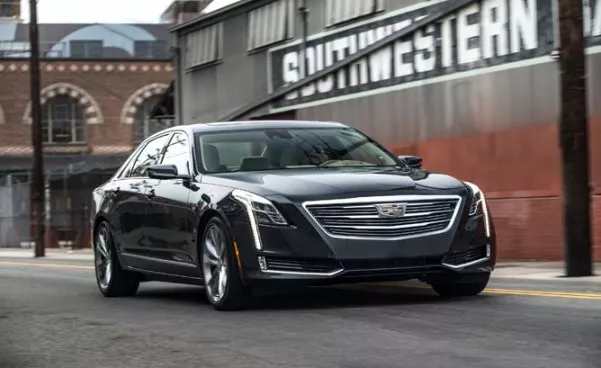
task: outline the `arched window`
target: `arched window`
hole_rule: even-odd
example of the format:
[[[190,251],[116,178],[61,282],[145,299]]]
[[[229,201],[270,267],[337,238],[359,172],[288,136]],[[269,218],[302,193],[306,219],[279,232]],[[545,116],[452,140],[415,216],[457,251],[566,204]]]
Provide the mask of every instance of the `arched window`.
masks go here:
[[[66,95],[59,95],[49,99],[43,104],[41,113],[43,141],[49,143],[80,143],[85,142],[85,121],[84,112],[78,100]]]
[[[134,117],[134,137],[135,143],[139,143],[151,135],[166,128],[155,119],[150,119],[149,115],[160,99],[160,95],[156,95],[146,98],[137,108]]]

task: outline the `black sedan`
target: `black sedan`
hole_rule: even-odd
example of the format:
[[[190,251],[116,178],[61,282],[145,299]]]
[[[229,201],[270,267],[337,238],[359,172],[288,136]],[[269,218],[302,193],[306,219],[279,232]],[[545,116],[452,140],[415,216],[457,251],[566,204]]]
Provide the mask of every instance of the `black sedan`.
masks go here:
[[[207,297],[217,310],[243,309],[255,294],[285,287],[416,279],[429,284],[441,297],[475,296],[485,288],[496,262],[496,240],[493,222],[483,193],[476,185],[442,174],[421,170],[421,158],[413,156],[396,157],[371,138],[346,124],[328,122],[279,121],[248,121],[199,124],[173,127],[151,136],[138,147],[109,181],[94,190],[93,240],[97,280],[100,291],[107,297],[132,296],[137,292],[140,282],[153,281],[184,283],[204,286]]]

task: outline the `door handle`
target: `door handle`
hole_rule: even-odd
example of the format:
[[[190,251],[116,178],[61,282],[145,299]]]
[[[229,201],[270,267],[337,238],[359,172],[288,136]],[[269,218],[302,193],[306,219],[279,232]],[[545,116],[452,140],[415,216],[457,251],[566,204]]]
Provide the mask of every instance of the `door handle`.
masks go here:
[[[150,189],[147,193],[146,191],[146,197],[151,198],[155,197],[155,193],[154,189]]]

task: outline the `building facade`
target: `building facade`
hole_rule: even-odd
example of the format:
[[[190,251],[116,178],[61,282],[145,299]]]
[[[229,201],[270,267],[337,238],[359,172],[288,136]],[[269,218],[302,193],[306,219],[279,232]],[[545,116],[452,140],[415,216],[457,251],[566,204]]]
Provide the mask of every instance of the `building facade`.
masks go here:
[[[555,2],[551,0],[482,0],[454,9],[438,21],[401,38],[372,53],[362,53],[369,45],[451,5],[452,1],[384,0],[242,0],[232,5],[173,28],[179,52],[175,108],[180,122],[185,124],[230,119],[232,113],[287,86],[357,54],[362,57],[278,98],[269,98],[234,119],[277,118],[340,121],[358,128],[380,141],[395,152],[422,155],[426,169],[442,171],[479,184],[487,193],[498,230],[500,260],[559,260],[563,258],[562,189],[557,127],[559,95],[558,66],[554,52],[558,44]],[[601,105],[596,104],[601,84],[601,0],[588,0],[584,2],[588,61],[592,182],[594,193],[594,223],[595,259],[601,260],[601,203],[597,196],[601,191],[601,172],[598,164],[601,160]],[[299,6],[307,5],[307,35],[305,44]],[[304,44],[306,64],[301,63]]]
[[[149,113],[164,93],[168,91],[174,77],[171,36],[166,24],[40,24],[39,28],[41,60],[41,89],[44,166],[46,185],[47,246],[55,246],[73,243],[88,246],[85,236],[91,190],[113,173],[136,145],[148,135],[172,125],[173,116],[149,119]],[[0,22],[0,246],[20,246],[29,241],[29,187],[33,148],[31,144],[31,115],[28,24],[20,23],[18,13],[11,17],[6,7],[4,20]]]

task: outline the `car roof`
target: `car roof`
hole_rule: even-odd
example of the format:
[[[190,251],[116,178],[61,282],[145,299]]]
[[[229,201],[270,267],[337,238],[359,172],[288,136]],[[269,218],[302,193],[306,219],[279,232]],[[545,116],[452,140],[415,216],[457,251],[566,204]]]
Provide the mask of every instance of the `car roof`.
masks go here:
[[[173,126],[155,133],[144,140],[143,144],[161,135],[170,133],[174,131],[185,131],[189,134],[208,132],[220,132],[242,130],[253,130],[274,129],[281,128],[285,129],[304,128],[348,128],[349,126],[343,123],[327,121],[282,120],[251,120],[249,121],[213,122],[182,125]]]
[[[228,131],[254,129],[259,130],[263,129],[286,128],[339,128],[348,127],[347,125],[337,122],[310,121],[298,120],[252,120],[248,121],[215,122],[188,125],[189,129],[193,132]]]

